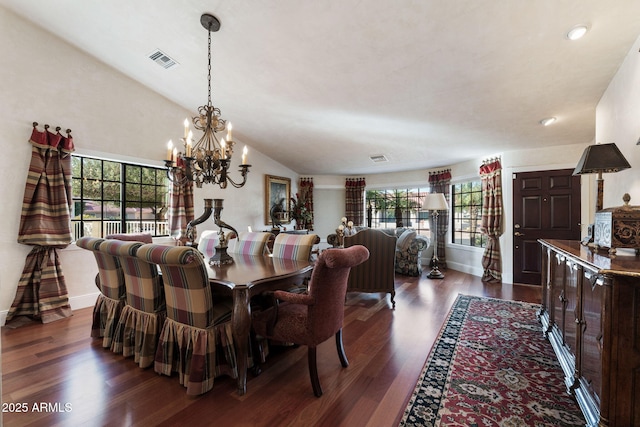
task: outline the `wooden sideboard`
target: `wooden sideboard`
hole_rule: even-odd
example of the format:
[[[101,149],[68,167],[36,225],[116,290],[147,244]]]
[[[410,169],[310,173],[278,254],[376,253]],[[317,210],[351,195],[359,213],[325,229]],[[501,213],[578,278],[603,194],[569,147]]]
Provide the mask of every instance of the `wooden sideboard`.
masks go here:
[[[581,245],[578,241],[540,240],[542,252],[542,307],[539,313],[545,335],[551,343],[564,372],[567,389],[576,399],[581,408],[589,426],[640,426],[640,257],[632,255],[611,256],[605,251],[598,252]]]

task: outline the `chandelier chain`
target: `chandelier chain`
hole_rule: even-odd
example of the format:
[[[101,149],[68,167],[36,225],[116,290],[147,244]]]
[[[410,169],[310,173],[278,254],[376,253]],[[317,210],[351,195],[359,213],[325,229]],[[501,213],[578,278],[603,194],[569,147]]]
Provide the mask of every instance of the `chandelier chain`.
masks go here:
[[[211,28],[209,28],[208,33],[208,105],[210,106],[212,105],[211,86]]]

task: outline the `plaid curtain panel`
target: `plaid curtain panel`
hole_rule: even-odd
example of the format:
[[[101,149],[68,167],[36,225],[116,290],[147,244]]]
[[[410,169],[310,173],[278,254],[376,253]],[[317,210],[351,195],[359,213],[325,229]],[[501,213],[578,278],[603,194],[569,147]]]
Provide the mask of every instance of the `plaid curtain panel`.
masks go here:
[[[430,193],[442,193],[444,194],[448,204],[450,207],[450,195],[449,190],[451,179],[451,173],[450,169],[441,171],[429,172]],[[445,237],[448,230],[449,218],[449,210],[439,212],[437,228],[438,235],[437,242],[437,254],[439,261],[439,266],[446,269]],[[432,230],[434,226],[433,219],[430,220]]]
[[[73,137],[63,137],[60,133],[54,134],[48,131],[40,132],[34,127],[30,140],[32,147],[32,154],[24,193],[18,238],[18,242],[29,245],[52,246],[63,248],[72,242],[72,236],[70,224],[70,213],[72,205],[71,180],[71,154],[74,150]]]
[[[365,178],[347,178],[345,186],[345,214],[349,221],[353,221],[354,225],[359,226],[363,225],[364,217],[364,211],[365,189],[366,185]]]
[[[502,187],[501,166],[500,159],[484,163],[480,168],[480,174],[482,186],[483,205],[482,208],[481,230],[487,237],[487,244],[483,256],[482,263],[484,270],[482,280],[501,282],[502,274],[501,254],[499,242],[499,238],[502,234],[503,203],[502,196]]]
[[[38,131],[35,122],[29,142],[32,144],[32,155],[24,193],[18,238],[19,243],[35,246],[26,260],[13,303],[7,315],[7,322],[19,315],[33,316],[46,323],[71,316],[72,312],[69,304],[65,280],[56,250],[67,246],[72,240],[70,221],[70,213],[72,204],[71,185],[71,154],[74,150],[73,139],[69,133],[67,137],[49,132],[46,125],[44,132]]]
[[[209,391],[213,386],[215,377],[224,374],[237,378],[236,357],[231,322],[232,299],[226,298],[214,302],[203,257],[199,252],[189,247],[171,247],[150,244],[139,248],[137,255],[141,260],[158,264],[162,271],[167,307],[167,316],[160,335],[154,366],[155,371],[161,374],[170,376],[173,372],[178,372],[180,384],[186,386],[188,395],[198,395]]]
[[[307,178],[300,178],[299,189],[301,199],[305,200],[305,206],[311,215],[311,219],[306,223],[306,227],[309,231],[314,229],[314,213],[313,190],[314,185],[312,176]]]
[[[169,232],[172,237],[177,240],[186,239],[186,232],[187,224],[194,219],[193,182],[187,181],[184,185],[171,184],[169,199],[168,220]],[[179,171],[176,176],[178,180],[182,177]]]

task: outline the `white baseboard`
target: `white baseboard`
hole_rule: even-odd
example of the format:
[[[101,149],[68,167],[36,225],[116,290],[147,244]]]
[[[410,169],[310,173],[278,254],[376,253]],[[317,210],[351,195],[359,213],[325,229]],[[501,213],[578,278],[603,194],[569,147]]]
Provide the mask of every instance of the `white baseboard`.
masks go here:
[[[447,268],[473,275],[473,276],[482,277],[484,272],[485,271],[481,268],[476,267],[465,264],[454,262],[447,260]]]
[[[94,293],[69,298],[69,303],[72,310],[76,310],[80,309],[94,306],[97,299],[100,293],[96,292]],[[0,326],[4,326],[6,322],[6,318],[9,310],[2,310],[0,313]]]
[[[83,308],[92,307],[94,306],[97,299],[100,294],[99,292],[94,292],[96,293],[87,294],[70,298],[69,301],[72,310],[75,310]]]

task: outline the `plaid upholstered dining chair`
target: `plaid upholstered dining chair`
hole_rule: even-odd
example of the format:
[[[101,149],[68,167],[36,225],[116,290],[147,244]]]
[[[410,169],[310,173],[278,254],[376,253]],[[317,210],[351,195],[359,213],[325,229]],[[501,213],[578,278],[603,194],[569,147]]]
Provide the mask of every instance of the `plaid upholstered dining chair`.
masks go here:
[[[164,291],[161,278],[156,265],[143,261],[136,257],[136,253],[143,243],[110,239],[104,241],[100,246],[100,252],[117,257],[123,270],[126,290],[126,304],[123,309],[115,333],[111,348],[115,353],[122,353],[124,357],[134,357],[134,361],[143,369],[153,365],[159,333],[166,314]]]
[[[220,243],[218,232],[213,230],[205,230],[200,234],[200,238],[198,243],[197,248],[207,259],[212,257],[216,252],[216,246]]]
[[[148,233],[118,233],[114,234],[106,235],[105,239],[113,239],[127,241],[131,241],[145,243],[153,243],[152,235]]]
[[[105,348],[110,348],[121,313],[122,309],[125,305],[126,293],[123,270],[117,258],[99,251],[99,247],[104,241],[104,239],[91,237],[82,237],[76,241],[76,246],[93,252],[98,268],[98,273],[95,279],[96,285],[100,291],[94,307],[92,321],[91,336],[97,338],[103,338],[102,345]]]
[[[308,346],[308,367],[312,385],[315,396],[320,397],[323,393],[318,376],[316,354],[316,346],[334,336],[339,358],[343,367],[347,367],[348,363],[342,340],[342,330],[344,315],[344,304],[349,273],[351,268],[364,262],[369,258],[369,252],[366,247],[358,245],[345,249],[328,249],[321,253],[315,264],[308,288],[308,294],[300,294],[283,291],[276,291],[272,294],[279,302],[272,307],[254,315],[253,325],[257,335],[281,342],[288,342]]]
[[[319,243],[319,237],[315,234],[294,234],[280,233],[275,238],[272,251],[273,257],[285,259],[304,260],[310,260],[313,246],[314,244]]]
[[[240,232],[237,239],[235,239],[235,244],[230,244],[228,253],[232,254],[253,255],[265,255],[270,253],[267,245],[269,241],[273,239],[274,235],[268,232]]]
[[[189,247],[174,247],[148,244],[139,248],[137,255],[140,260],[158,264],[162,272],[167,308],[167,316],[162,327],[155,360],[154,368],[157,373],[169,376],[174,372],[178,372],[180,384],[186,387],[187,395],[197,395],[205,393],[213,387],[215,377],[225,374],[237,379],[236,357],[231,322],[232,302],[230,298],[213,298],[203,257],[196,249]]]

